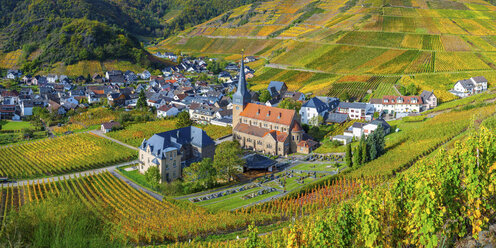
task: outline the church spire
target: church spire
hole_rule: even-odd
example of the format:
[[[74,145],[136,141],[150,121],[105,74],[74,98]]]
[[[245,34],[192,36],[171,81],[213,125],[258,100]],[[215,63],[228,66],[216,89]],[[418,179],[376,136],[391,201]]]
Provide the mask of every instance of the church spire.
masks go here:
[[[246,85],[245,75],[244,66],[244,55],[242,52],[240,71],[239,75],[239,79],[236,92],[233,96],[233,103],[239,105],[244,105],[250,102],[251,98],[251,95],[250,95]]]

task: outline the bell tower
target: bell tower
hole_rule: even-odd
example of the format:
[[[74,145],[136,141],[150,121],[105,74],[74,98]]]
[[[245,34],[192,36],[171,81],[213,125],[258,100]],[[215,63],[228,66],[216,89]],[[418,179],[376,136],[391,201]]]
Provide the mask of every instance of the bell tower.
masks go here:
[[[244,57],[242,53],[240,70],[238,83],[237,87],[237,91],[233,94],[233,117],[232,121],[233,127],[234,129],[240,121],[240,115],[243,110],[246,106],[251,100],[251,95],[250,95],[246,85],[244,66]]]

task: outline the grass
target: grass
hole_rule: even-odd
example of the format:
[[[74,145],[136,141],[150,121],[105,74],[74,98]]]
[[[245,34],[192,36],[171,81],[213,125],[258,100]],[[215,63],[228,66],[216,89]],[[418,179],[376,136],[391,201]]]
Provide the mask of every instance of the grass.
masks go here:
[[[335,164],[333,163],[316,164],[312,163],[303,163],[296,166],[291,168],[291,169],[298,170],[318,171],[334,171],[335,169]]]
[[[2,130],[10,130],[17,131],[28,128],[34,128],[32,124],[30,122],[24,121],[1,121],[0,124],[2,126]]]
[[[131,166],[127,166],[118,168],[119,173],[138,184],[142,186],[151,190],[153,190],[153,187],[149,184],[144,175],[139,172],[139,170],[125,171],[126,168],[129,168],[133,166],[138,166],[136,165],[129,165]]]

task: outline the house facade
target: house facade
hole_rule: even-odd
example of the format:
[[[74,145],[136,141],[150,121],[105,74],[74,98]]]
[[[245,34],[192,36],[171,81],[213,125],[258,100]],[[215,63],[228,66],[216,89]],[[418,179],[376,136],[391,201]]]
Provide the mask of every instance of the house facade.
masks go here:
[[[374,105],[375,111],[379,112],[384,111],[388,113],[418,113],[422,111],[424,104],[420,96],[383,96],[383,99],[371,99],[371,103]]]
[[[473,77],[469,79],[466,79],[458,81],[454,86],[453,90],[450,90],[451,93],[455,95],[463,98],[474,94],[478,94],[483,92],[487,90],[488,81],[485,77],[481,76],[476,76],[478,77]]]
[[[339,102],[338,107],[337,105],[336,112],[339,113],[344,114],[348,114],[348,118],[355,120],[371,120],[374,112],[374,106],[370,104],[364,103],[355,103],[343,102]]]
[[[316,126],[320,124],[318,120],[318,116],[321,116],[323,119],[328,110],[328,105],[320,100],[319,98],[315,97],[308,101],[304,104],[302,106],[299,112],[299,113],[301,117],[301,122],[305,124],[312,125]]]
[[[423,104],[424,110],[426,110],[431,109],[437,107],[437,98],[434,93],[433,91],[428,91],[424,90],[420,95],[424,105]]]
[[[161,175],[161,182],[170,182],[182,177],[182,171],[183,167],[207,157],[213,158],[215,151],[215,142],[200,128],[190,126],[161,133],[155,134],[147,140],[145,138],[139,148],[139,169],[140,173],[145,173],[151,166],[158,167]]]

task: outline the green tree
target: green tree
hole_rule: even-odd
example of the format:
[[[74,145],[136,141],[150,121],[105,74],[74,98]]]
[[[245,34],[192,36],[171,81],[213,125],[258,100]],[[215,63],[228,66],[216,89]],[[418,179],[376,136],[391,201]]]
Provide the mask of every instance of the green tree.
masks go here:
[[[417,86],[413,83],[411,83],[407,86],[406,91],[408,95],[417,95],[418,91],[418,90]]]
[[[214,158],[214,165],[220,177],[228,181],[232,180],[236,174],[240,173],[242,167],[246,162],[242,157],[242,149],[237,141],[228,141],[222,143],[216,147]]]
[[[248,226],[248,231],[249,233],[246,241],[245,242],[245,247],[248,248],[260,248],[265,247],[262,240],[260,239],[258,235],[258,231],[257,227],[252,224]]]
[[[299,112],[300,109],[302,104],[299,102],[291,98],[285,98],[280,102],[278,106],[279,108],[288,109],[293,109],[297,111],[295,112]]]
[[[159,187],[161,177],[160,172],[158,166],[150,166],[146,172],[144,174],[147,181],[153,188],[158,188],[158,185]]]
[[[267,89],[263,89],[259,91],[259,101],[263,103],[264,103],[271,100],[272,98],[271,94],[270,93]]]
[[[346,146],[345,163],[348,168],[350,168],[353,166],[352,155],[353,157],[352,153],[352,150],[351,143],[348,143]]]
[[[362,159],[361,161],[362,165],[369,161],[368,156],[368,150],[367,143],[365,141],[365,137],[363,134],[362,137],[360,144],[360,149],[362,149]]]
[[[347,90],[343,92],[339,97],[342,101],[349,101],[351,97],[350,96]]]
[[[362,153],[362,149],[360,146],[360,145],[355,148],[355,152],[353,154],[353,163],[356,167],[362,165],[362,157],[363,157]]]
[[[216,184],[216,180],[217,172],[213,165],[212,158],[206,158],[199,162],[192,163],[189,167],[185,168],[183,173],[184,181],[197,185],[203,189],[207,189],[214,186]]]
[[[190,118],[190,116],[188,112],[186,111],[182,111],[184,112],[180,112],[177,116],[176,128],[181,128],[190,126],[194,123],[193,122]]]
[[[22,131],[23,138],[25,139],[29,139],[33,137],[34,132],[33,130],[28,128],[24,128]]]
[[[140,92],[139,97],[137,101],[136,108],[139,109],[145,109],[147,106],[147,101],[145,93],[143,89]]]

